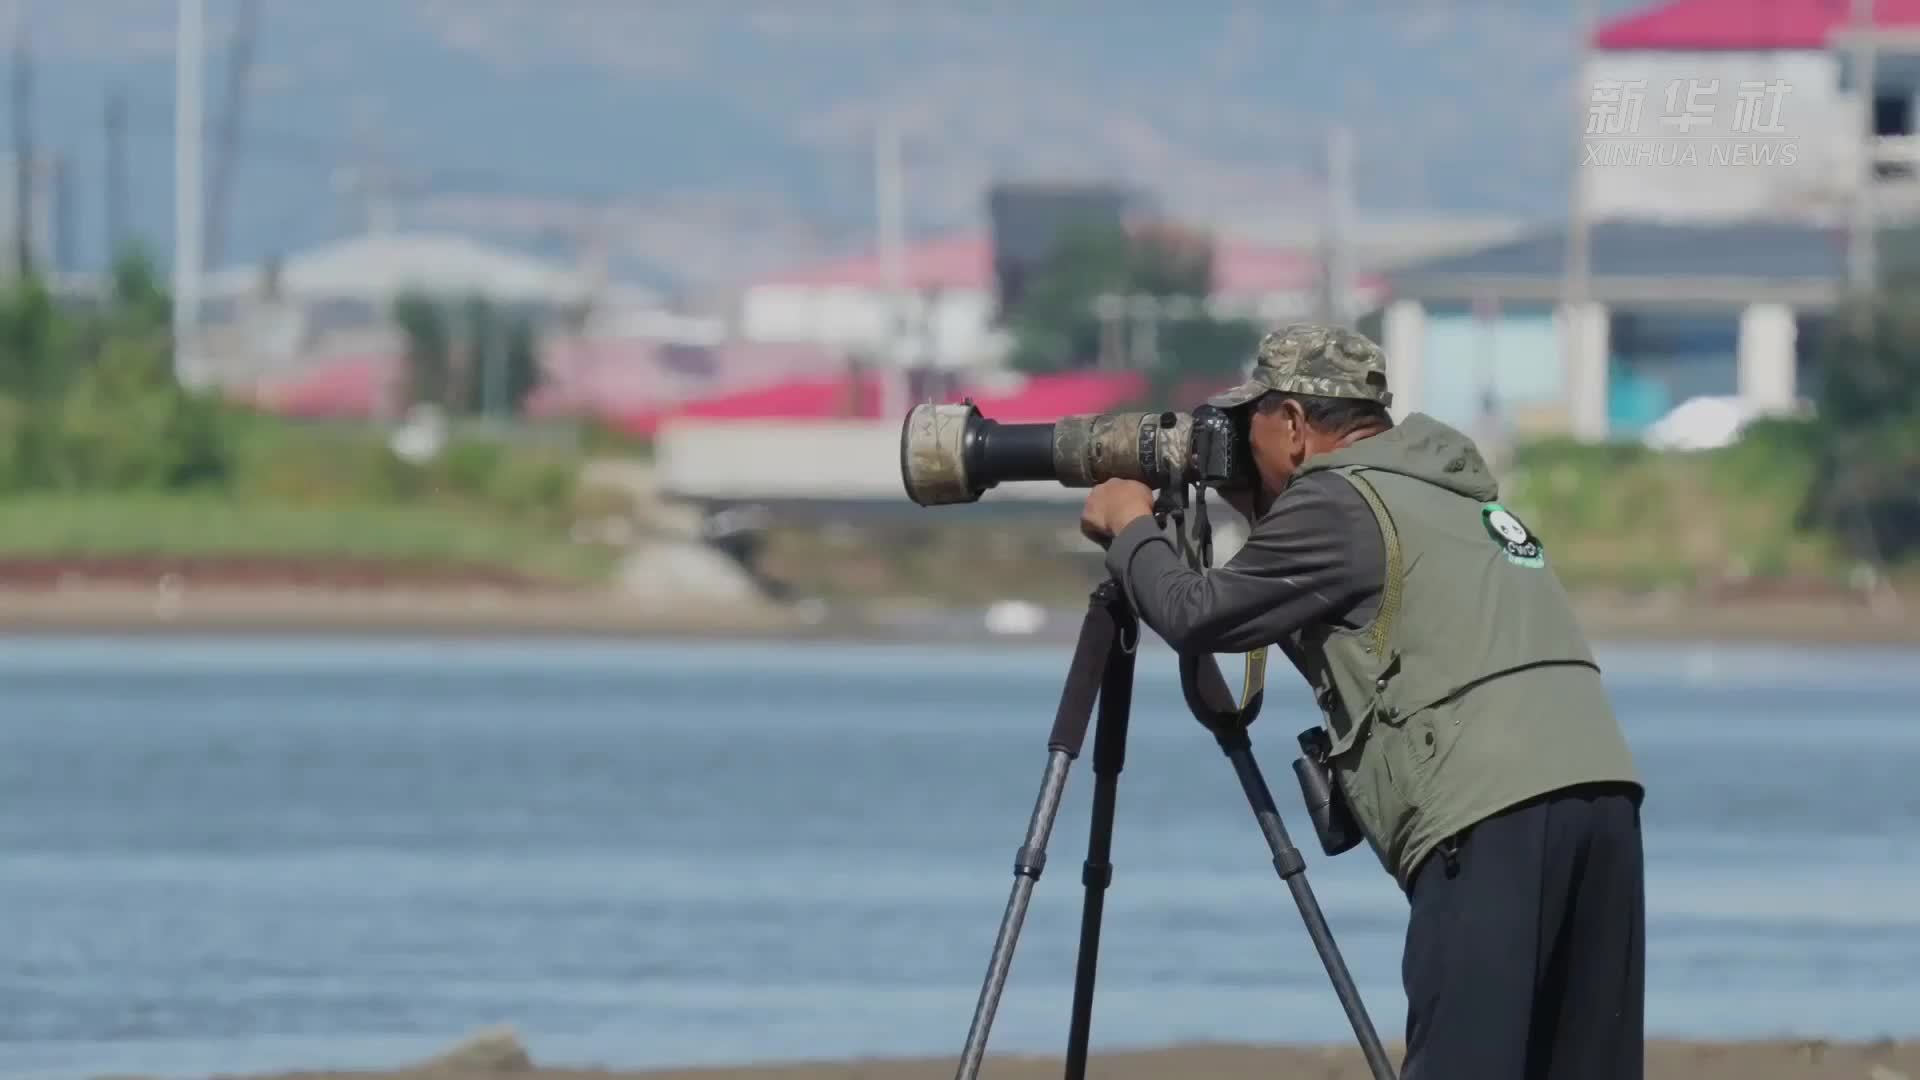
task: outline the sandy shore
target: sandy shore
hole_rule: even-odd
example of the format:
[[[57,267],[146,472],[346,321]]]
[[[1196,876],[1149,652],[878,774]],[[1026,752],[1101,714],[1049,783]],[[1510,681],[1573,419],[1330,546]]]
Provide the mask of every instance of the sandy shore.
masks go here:
[[[485,586],[368,588],[255,586],[181,586],[176,583],[158,587],[127,585],[45,588],[0,588],[0,633],[68,633],[225,632],[310,634],[543,635],[695,638],[710,637],[764,637],[863,640],[990,640],[979,613],[923,612],[913,618],[849,608],[803,618],[802,612],[773,605],[728,605],[690,601],[665,604],[624,600],[606,591],[567,591]],[[1580,603],[1581,618],[1594,638],[1604,641],[1660,640],[1920,646],[1920,612],[1873,612],[1863,605],[1823,600],[1777,600],[1711,604],[1630,602],[1589,597]],[[1058,612],[1039,639],[1069,642],[1081,615],[1078,610]]]
[[[1920,1080],[1920,1043],[1835,1044],[1819,1041],[1737,1043],[1662,1042],[1649,1045],[1647,1080]],[[1344,1047],[1261,1047],[1230,1045],[1196,1045],[1094,1056],[1088,1075],[1113,1080],[1366,1080],[1369,1075],[1357,1052]],[[596,1070],[514,1069],[510,1065],[448,1066],[375,1073],[290,1073],[275,1080],[497,1080],[508,1075],[529,1080],[947,1080],[954,1074],[955,1058],[903,1061],[864,1061],[646,1072]],[[980,1075],[1001,1080],[1041,1080],[1062,1075],[1058,1057],[999,1057],[990,1057]],[[1401,1050],[1395,1045],[1389,1051],[1397,1067]]]

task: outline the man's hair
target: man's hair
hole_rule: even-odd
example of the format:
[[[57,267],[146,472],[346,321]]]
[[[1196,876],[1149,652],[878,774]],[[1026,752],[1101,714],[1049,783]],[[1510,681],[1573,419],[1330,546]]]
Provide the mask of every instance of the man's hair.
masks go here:
[[[1338,437],[1363,428],[1390,428],[1394,424],[1388,409],[1376,401],[1351,398],[1339,398],[1270,390],[1255,403],[1256,410],[1264,414],[1277,413],[1285,402],[1292,401],[1299,405],[1307,421],[1315,428]]]

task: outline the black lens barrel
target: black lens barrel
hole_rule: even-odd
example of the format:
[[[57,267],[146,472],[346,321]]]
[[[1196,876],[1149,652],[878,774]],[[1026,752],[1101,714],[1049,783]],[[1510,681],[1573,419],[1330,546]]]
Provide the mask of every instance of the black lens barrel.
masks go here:
[[[1054,423],[1030,423],[1010,424],[982,418],[971,425],[965,447],[966,474],[975,486],[983,488],[1006,482],[1058,481],[1054,457]]]

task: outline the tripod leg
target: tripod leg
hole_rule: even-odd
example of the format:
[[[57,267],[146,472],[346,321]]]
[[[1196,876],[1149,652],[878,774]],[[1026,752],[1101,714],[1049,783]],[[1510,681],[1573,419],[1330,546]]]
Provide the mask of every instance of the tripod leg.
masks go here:
[[[1274,866],[1290,890],[1342,1006],[1350,1022],[1375,1080],[1395,1080],[1396,1074],[1379,1039],[1305,875],[1305,861],[1292,844],[1267,785],[1252,754],[1250,741],[1244,728],[1215,733],[1216,737],[1233,765],[1272,854]]]
[[[1118,636],[1114,613],[1119,592],[1110,580],[1093,590],[1048,743],[1048,757],[1041,787],[1014,868],[1015,880],[992,950],[987,971],[956,1074],[959,1080],[971,1080],[978,1075],[994,1015],[1004,988],[1014,950],[1034,886],[1044,867],[1047,844],[1071,762],[1079,755],[1103,679],[1105,662]]]
[[[1086,1069],[1094,989],[1105,892],[1112,879],[1111,848],[1118,780],[1124,764],[1136,659],[1130,642],[1137,643],[1137,626],[1130,611],[1116,611],[1117,632],[1109,651],[1098,704],[1092,764],[1095,779],[1088,850],[1082,874],[1085,892],[1065,1074],[1066,1080],[1084,1080]]]

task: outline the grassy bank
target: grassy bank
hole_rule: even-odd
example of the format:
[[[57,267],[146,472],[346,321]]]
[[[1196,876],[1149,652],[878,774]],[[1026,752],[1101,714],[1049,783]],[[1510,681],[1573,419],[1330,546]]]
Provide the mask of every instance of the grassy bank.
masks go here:
[[[1808,494],[1815,481],[1815,457],[1786,434],[1765,433],[1724,450],[1662,454],[1635,445],[1595,446],[1563,441],[1538,442],[1519,449],[1502,481],[1503,501],[1542,533],[1561,575],[1571,586],[1628,590],[1694,589],[1732,582],[1794,583],[1804,586],[1843,586],[1857,564],[1833,532],[1813,527],[1807,516]]]
[[[1542,534],[1562,579],[1575,591],[1614,596],[1686,596],[1705,602],[1755,595],[1825,597],[1846,602],[1873,561],[1855,555],[1862,532],[1849,533],[1812,513],[1819,460],[1812,435],[1804,427],[1768,425],[1734,447],[1698,453],[1660,453],[1634,445],[1599,446],[1559,440],[1525,444],[1502,469],[1502,501]],[[1057,520],[1009,522],[959,508],[931,514],[910,529],[783,530],[772,535],[760,563],[768,574],[806,592],[842,599],[928,599],[972,605],[1008,597],[1076,605],[1101,572],[1095,548],[1075,538],[1075,507],[1063,504]],[[1896,561],[1878,568],[1900,586],[1920,586],[1920,566]]]
[[[0,559],[110,560],[133,557],[185,559],[211,563],[226,559],[283,560],[292,563],[336,560],[450,571],[498,572],[563,583],[603,578],[615,557],[608,549],[571,542],[565,531],[548,524],[465,507],[422,502],[418,504],[241,500],[218,494],[80,494],[37,493],[0,499]]]
[[[220,483],[178,490],[34,488],[0,496],[0,558],[284,559],[494,571],[563,584],[604,579],[618,552],[572,540],[574,524],[630,514],[624,495],[581,485],[584,461],[578,450],[495,438],[457,438],[439,458],[420,466],[399,460],[374,433],[243,418],[228,427],[228,465]],[[1563,579],[1576,591],[1617,596],[1685,596],[1704,602],[1751,593],[1840,597],[1856,592],[1861,566],[1844,532],[1808,513],[1818,458],[1790,426],[1718,451],[1682,454],[1554,441],[1525,445],[1503,469],[1503,500],[1543,534]],[[1077,537],[1074,506],[1063,503],[1058,519],[1010,521],[960,508],[881,527],[780,527],[767,536],[753,560],[762,572],[798,592],[856,605],[873,601],[969,606],[1010,598],[1077,606],[1101,573],[1097,550]],[[1886,567],[1897,584],[1920,584],[1911,564]]]

